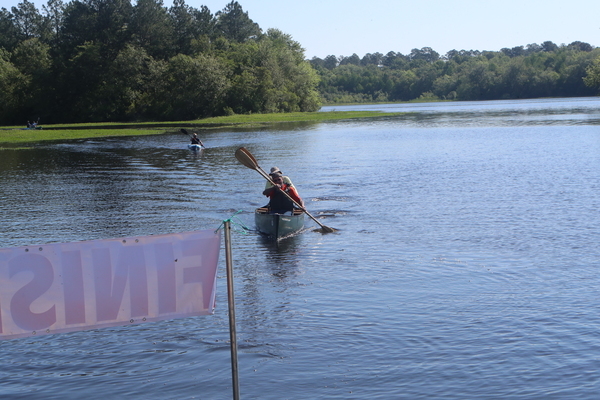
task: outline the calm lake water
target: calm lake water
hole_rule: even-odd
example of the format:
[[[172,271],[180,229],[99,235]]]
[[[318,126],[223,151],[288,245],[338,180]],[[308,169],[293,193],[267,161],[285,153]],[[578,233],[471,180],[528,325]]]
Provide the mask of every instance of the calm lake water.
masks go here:
[[[39,144],[31,149],[0,152],[0,247],[214,229],[240,209],[237,221],[253,229],[253,208],[265,204],[263,177],[238,163],[233,152],[242,145],[249,149],[265,169],[276,165],[293,180],[311,213],[340,232],[324,235],[311,230],[319,226],[307,218],[307,230],[276,245],[254,232],[237,228],[232,236],[241,398],[251,399],[597,399],[600,392],[600,116],[600,98],[327,107],[322,111],[356,109],[412,112],[403,116],[313,124],[284,124],[269,130],[225,130],[199,133],[207,148],[200,156],[188,152],[183,134]],[[232,397],[224,251],[219,264],[217,307],[214,315],[132,326],[0,341],[0,397],[14,399],[227,399]]]

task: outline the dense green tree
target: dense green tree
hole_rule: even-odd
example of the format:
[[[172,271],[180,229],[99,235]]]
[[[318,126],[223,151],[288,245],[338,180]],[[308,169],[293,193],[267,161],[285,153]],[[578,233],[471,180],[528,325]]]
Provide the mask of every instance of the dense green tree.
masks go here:
[[[217,36],[216,25],[216,19],[206,6],[202,6],[200,10],[193,10],[192,14],[194,19],[194,38],[191,43],[191,48],[192,54],[205,53],[217,50],[223,50],[229,47],[228,43],[229,41],[222,37]]]
[[[382,64],[387,67],[394,69],[405,69],[408,64],[410,60],[408,56],[405,56],[401,53],[392,52],[389,52],[383,57]]]
[[[502,76],[503,80],[501,86],[506,93],[510,93],[510,98],[523,98],[528,97],[527,94],[533,91],[533,87],[534,83],[531,69],[527,64],[524,57],[517,57],[510,60]]]
[[[192,52],[192,42],[194,38],[194,21],[191,7],[185,4],[185,0],[173,0],[173,6],[168,10],[172,20],[174,43],[174,49],[175,54],[183,54],[190,55]]]
[[[516,46],[511,49],[507,48],[502,48],[501,51],[505,54],[510,57],[515,57],[524,55],[525,51],[524,46]]]
[[[569,44],[568,47],[569,48],[585,52],[590,52],[594,49],[593,48],[589,43],[582,42],[580,41],[576,41]]]
[[[197,9],[192,12],[194,19],[196,23],[196,36],[201,37],[214,38],[216,34],[217,19],[210,11],[207,6],[202,6],[199,10]]]
[[[577,43],[559,47],[550,42],[545,42],[541,45],[531,44],[494,52],[490,51],[456,50],[449,51],[443,58],[439,58],[430,48],[414,49],[408,57],[391,51],[383,56],[379,75],[374,75],[366,83],[367,65],[362,65],[352,70],[341,65],[330,70],[316,69],[322,78],[319,88],[326,102],[359,101],[373,101],[377,98],[386,98],[390,100],[407,100],[435,96],[439,98],[467,100],[561,96],[587,96],[594,93],[584,83],[585,70],[600,53],[600,49],[594,48],[590,51],[585,44]],[[375,81],[386,84],[375,85]],[[386,75],[395,71],[403,72]],[[372,89],[379,86],[379,91]]]
[[[37,38],[33,38],[21,42],[12,53],[11,61],[20,71],[26,75],[33,76],[37,76],[38,83],[42,83],[50,68],[51,64],[51,60],[49,52],[50,48],[49,46],[43,43]]]
[[[267,112],[314,111],[320,107],[320,100],[316,87],[318,83],[318,76],[304,57],[304,53],[302,47],[288,35],[276,29],[270,29],[255,42],[239,43],[235,46],[236,51],[231,54],[234,71],[233,85],[228,98],[228,104],[236,112],[259,112],[263,110]]]
[[[142,48],[152,57],[160,59],[167,59],[175,55],[174,50],[174,36],[173,25],[167,10],[163,5],[162,0],[137,0],[132,12],[132,18],[129,28],[131,31],[133,45]]]
[[[129,29],[133,8],[130,0],[91,0],[97,8],[97,23],[95,27],[97,36],[96,41],[102,44],[102,50],[107,57],[114,58],[126,45],[130,40],[131,33]]]
[[[555,52],[557,49],[558,51],[558,46],[554,43],[551,41],[544,41],[541,46],[543,51],[548,52]]]
[[[598,93],[598,61],[600,49],[579,41],[559,46],[549,41],[493,51],[451,50],[442,57],[430,47],[415,48],[407,56],[399,52],[356,54],[346,57],[331,55],[306,61],[300,44],[279,30],[269,29],[264,33],[237,1],[232,1],[214,15],[205,5],[197,9],[187,5],[184,0],[174,0],[171,7],[166,8],[160,0],[48,0],[41,15],[30,0],[23,0],[10,10],[0,9],[0,37],[2,122],[42,116],[44,122],[172,119],[191,118],[235,112],[242,113],[308,111],[317,110],[322,100],[330,102],[402,101],[433,98],[467,100],[561,96],[588,96]]]
[[[415,93],[417,97],[424,93],[428,92],[432,92],[433,88],[434,81],[442,74],[444,63],[440,61],[440,64],[425,64],[415,69],[415,74],[417,75],[418,79],[414,84],[411,90]]]
[[[439,60],[439,54],[430,47],[424,47],[421,49],[412,49],[409,56],[411,60],[422,60],[429,63],[432,63]]]
[[[41,7],[45,14],[45,33],[46,33],[48,42],[51,43],[54,47],[58,47],[60,45],[61,33],[65,11],[65,5],[62,0],[48,0],[48,4]]]
[[[339,64],[340,66],[349,65],[353,65],[357,66],[361,65],[361,60],[359,56],[355,53],[348,57],[340,57],[340,61]]]
[[[160,86],[156,91],[154,102],[154,113],[164,119],[174,120],[193,119],[214,115],[222,111],[225,105],[224,100],[230,84],[227,78],[227,68],[222,62],[213,57],[202,54],[192,57],[180,54],[170,59],[163,75],[159,78]]]
[[[394,84],[390,94],[390,100],[399,101],[406,101],[417,98],[420,94],[415,92],[414,88],[418,80],[418,78],[415,73],[411,70],[396,70],[393,76]]]
[[[586,68],[586,75],[584,78],[584,83],[589,87],[594,88],[600,91],[600,56],[593,61],[593,63]]]
[[[435,79],[432,86],[432,91],[438,98],[443,99],[454,99],[456,96],[456,90],[458,85],[457,81],[457,77],[452,75],[442,75]]]
[[[221,11],[217,12],[216,17],[217,18],[216,27],[219,33],[229,40],[241,43],[258,36],[263,32],[258,25],[250,19],[247,12],[244,12],[240,4],[236,1],[232,1]]]
[[[128,44],[117,56],[113,62],[108,66],[105,77],[99,86],[100,102],[103,108],[102,112],[106,120],[140,120],[151,118],[152,96],[157,91],[157,86],[165,69],[165,62],[155,61],[143,48]]]
[[[577,51],[577,49],[568,47],[560,50],[559,56],[563,59],[558,65],[557,71],[560,76],[558,84],[558,96],[590,96],[595,94],[593,89],[585,85],[584,78],[586,75],[586,70],[600,54],[600,49],[595,49],[595,51]]]
[[[43,18],[33,3],[26,0],[24,0],[11,10],[14,17],[14,22],[18,33],[17,33],[20,40],[25,40],[40,36],[42,27]]]
[[[339,64],[339,62],[336,56],[332,55],[328,55],[324,60],[324,67],[330,70],[331,70],[338,66]]]
[[[462,62],[467,60],[469,56],[464,55],[459,51],[454,49],[449,51],[445,54],[444,58],[449,61],[460,64]]]
[[[78,47],[87,43],[92,43],[96,41],[96,34],[98,14],[91,4],[77,0],[67,3],[65,10],[61,32],[62,32],[60,46],[58,50],[60,56],[68,60],[78,52]]]
[[[12,110],[21,110],[23,117],[34,111],[42,113],[44,122],[195,118],[229,112],[271,112],[316,110],[321,105],[317,86],[319,77],[304,57],[303,47],[281,31],[271,30],[264,34],[237,2],[233,1],[214,16],[205,5],[197,9],[187,6],[184,0],[175,0],[170,8],[163,7],[162,0],[137,0],[133,6],[131,0],[73,0],[65,4],[62,0],[48,0],[42,17],[30,1],[24,0],[10,12],[3,8],[0,13],[0,45],[7,50],[3,52],[4,94],[11,97]]]
[[[23,119],[19,121],[18,116],[25,113],[21,111],[26,103],[27,88],[29,87],[29,81],[28,77],[18,70],[9,60],[8,54],[0,48],[0,121],[5,121],[5,123],[23,123]],[[25,114],[24,118],[29,118]]]
[[[310,60],[310,64],[316,69],[323,69],[325,68],[325,64],[324,60],[320,58],[315,56]]]
[[[1,8],[0,11],[0,48],[3,48],[8,51],[12,51],[17,44],[19,43],[20,39],[16,25],[14,15],[5,8]]]
[[[542,46],[541,46],[536,43],[531,43],[533,44],[528,44],[526,47],[525,54],[529,55],[543,51],[543,50]]]
[[[0,120],[10,122],[14,122],[14,116],[22,106],[22,101],[21,97],[27,86],[27,77],[12,64],[9,60],[8,54],[4,50],[0,49]]]
[[[19,44],[12,53],[11,60],[13,64],[27,79],[23,94],[20,96],[24,113],[29,114],[33,113],[39,115],[44,108],[45,101],[39,101],[47,91],[48,84],[51,80],[50,75],[52,64],[52,60],[50,54],[50,46],[44,43],[38,38],[33,38],[24,41]]]
[[[316,111],[320,106],[318,95],[315,89],[318,82],[318,77],[308,62],[304,58],[304,51],[299,43],[293,40],[291,36],[276,29],[269,29],[266,35],[259,40],[258,56],[259,65],[268,69],[273,81],[273,98],[271,109],[278,112],[307,111]]]
[[[100,101],[101,96],[98,91],[103,79],[103,73],[109,64],[106,59],[102,57],[102,50],[100,45],[88,42],[77,47],[76,52],[60,75],[57,82],[57,89],[60,94],[59,99],[56,103],[52,113],[68,120],[78,122],[88,121],[93,122],[104,120],[102,111],[103,107]]]
[[[374,65],[378,66],[382,64],[383,58],[383,54],[377,52],[375,53],[368,53],[361,59],[360,64],[364,66],[369,65]]]

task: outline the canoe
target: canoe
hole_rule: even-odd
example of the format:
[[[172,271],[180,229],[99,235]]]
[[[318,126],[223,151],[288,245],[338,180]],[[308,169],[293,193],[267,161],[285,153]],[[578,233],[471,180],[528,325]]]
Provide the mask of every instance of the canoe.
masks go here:
[[[294,215],[286,214],[269,213],[267,207],[262,207],[255,210],[255,223],[258,231],[271,237],[278,239],[288,236],[300,230],[304,227],[304,212],[298,209],[294,210]]]
[[[201,151],[202,149],[201,145],[195,144],[188,144],[188,148],[192,151],[197,152]]]

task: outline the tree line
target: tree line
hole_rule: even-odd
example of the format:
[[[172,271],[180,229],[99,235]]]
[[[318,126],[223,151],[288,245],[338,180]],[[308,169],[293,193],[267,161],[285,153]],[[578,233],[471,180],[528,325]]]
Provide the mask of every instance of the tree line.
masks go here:
[[[380,53],[367,54],[361,58],[357,54],[347,57],[330,55],[323,59],[316,57],[310,61],[320,76],[319,91],[325,103],[373,102],[446,99],[451,100],[480,100],[559,97],[592,96],[597,94],[600,87],[600,48],[596,48],[587,43],[577,41],[567,45],[557,45],[549,40],[540,45],[532,44],[494,51],[452,50],[442,56],[431,48],[414,49],[406,55],[392,51],[384,55]]]
[[[318,110],[322,102],[331,103],[406,101],[417,99],[480,100],[549,97],[591,96],[597,94],[600,87],[600,49],[583,42],[557,45],[550,41],[494,51],[453,50],[442,56],[431,48],[413,49],[408,55],[394,52],[373,54],[305,59],[303,48],[287,34],[277,29],[262,30],[236,0],[214,14],[204,5],[197,9],[185,4],[185,0],[174,0],[169,8],[160,0],[86,0],[49,0],[39,11],[30,0],[24,0],[10,10],[0,8],[0,124],[19,124],[40,118],[42,123],[75,122],[187,120],[211,116],[252,113],[307,111]]]
[[[130,0],[74,0],[65,4],[62,0],[50,0],[39,10],[29,0],[24,0],[10,10],[0,9],[0,124],[21,124],[30,119],[41,118],[42,123],[162,120],[184,120],[237,113],[317,111],[321,104],[317,89],[318,75],[305,58],[303,48],[287,34],[275,29],[262,30],[248,15],[237,1],[232,1],[214,15],[205,5],[198,9],[185,5],[185,0],[174,0],[172,6],[166,8],[160,0],[137,0],[134,5]]]

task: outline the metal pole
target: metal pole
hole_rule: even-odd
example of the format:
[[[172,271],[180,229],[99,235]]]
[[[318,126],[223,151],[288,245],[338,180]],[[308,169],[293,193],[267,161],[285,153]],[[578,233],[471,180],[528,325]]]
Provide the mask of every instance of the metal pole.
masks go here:
[[[230,329],[231,366],[232,372],[233,398],[235,400],[239,400],[240,397],[239,392],[238,367],[237,348],[237,341],[235,317],[234,295],[233,276],[231,249],[231,225],[229,220],[225,220],[224,225],[225,246],[226,258],[227,286],[228,294],[229,323]]]

